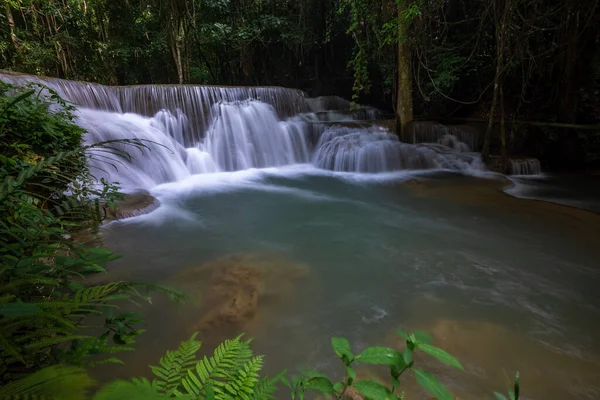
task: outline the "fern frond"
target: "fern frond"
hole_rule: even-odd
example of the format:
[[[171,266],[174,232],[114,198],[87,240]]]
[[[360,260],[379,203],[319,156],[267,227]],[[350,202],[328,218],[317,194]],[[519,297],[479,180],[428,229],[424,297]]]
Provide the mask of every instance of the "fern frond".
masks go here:
[[[56,365],[41,370],[20,380],[8,384],[0,388],[0,399],[7,399],[26,398],[26,396],[38,396],[41,398],[56,400],[85,400],[86,396],[86,391],[96,383],[87,375],[83,369],[79,368]]]
[[[130,382],[120,380],[109,384],[102,388],[93,398],[93,400],[163,400],[169,398],[169,396],[159,392],[157,387],[146,379],[135,379]],[[191,399],[183,399],[186,400],[193,400]]]
[[[231,397],[234,393],[246,396],[251,392],[251,386],[255,385],[258,380],[257,372],[262,368],[262,356],[249,359],[252,355],[249,345],[249,341],[241,342],[240,336],[234,339],[226,340],[215,349],[212,358],[205,357],[197,362],[195,370],[189,370],[187,376],[181,382],[183,389],[187,394],[198,397],[206,393],[207,386],[213,389],[216,399],[223,399]],[[246,360],[245,364],[240,362]]]
[[[108,364],[119,364],[124,365],[123,361],[115,357],[113,357],[102,360],[88,363],[87,365],[91,367],[103,365]]]
[[[253,393],[250,397],[251,400],[269,400],[275,398],[273,395],[277,388],[277,382],[281,379],[277,377],[272,379],[267,377],[259,380],[256,384],[253,389]]]
[[[250,400],[251,396],[254,395],[254,390],[259,381],[259,372],[261,371],[263,364],[263,356],[258,356],[247,362],[242,368],[238,369],[233,377],[229,380],[225,386],[225,389],[232,398],[241,398],[245,400]]]
[[[78,336],[72,335],[74,336],[66,336],[60,337],[50,338],[32,343],[25,346],[25,350],[26,349],[30,351],[35,351],[50,347],[55,346],[59,344],[71,342],[75,340],[89,339],[89,336]]]
[[[6,362],[6,358],[9,356],[19,361],[24,364],[26,363],[21,353],[19,348],[13,345],[9,339],[3,335],[2,331],[0,331],[0,355],[4,362]]]
[[[181,381],[194,366],[196,363],[196,354],[199,350],[201,346],[201,342],[195,340],[197,332],[188,340],[181,343],[178,349],[174,351],[167,351],[166,355],[160,359],[160,366],[150,366],[151,370],[159,379],[155,380],[159,391],[171,395],[180,385]]]

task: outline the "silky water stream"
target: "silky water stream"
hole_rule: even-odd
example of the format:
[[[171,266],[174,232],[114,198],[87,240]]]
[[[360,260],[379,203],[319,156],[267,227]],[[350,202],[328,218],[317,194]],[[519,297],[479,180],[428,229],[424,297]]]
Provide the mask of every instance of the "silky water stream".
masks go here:
[[[147,139],[149,149],[133,151],[133,161],[120,163],[117,170],[94,164],[98,175],[121,183],[125,191],[146,190],[160,201],[160,207],[149,214],[108,224],[102,229],[104,244],[124,257],[109,266],[111,279],[134,279],[173,285],[189,291],[193,303],[178,306],[157,298],[154,305],[135,309],[145,315],[148,331],[138,339],[137,351],[121,356],[127,364],[96,370],[101,379],[149,375],[148,364],[155,364],[163,353],[198,330],[207,350],[222,340],[242,332],[254,338],[254,350],[265,355],[267,373],[306,365],[335,375],[341,371],[329,344],[330,336],[346,336],[357,351],[369,345],[401,346],[395,330],[423,330],[433,335],[434,343],[459,358],[467,371],[452,371],[425,357],[416,360],[441,378],[459,398],[480,398],[508,388],[517,369],[521,373],[524,399],[599,399],[600,395],[600,216],[591,212],[542,201],[518,199],[502,191],[523,189],[502,176],[486,172],[478,156],[455,134],[440,127],[431,144],[404,145],[383,128],[331,126],[315,116],[317,102],[309,102],[301,92],[279,88],[226,88],[175,86],[115,88],[55,80],[44,81],[81,107],[77,122],[88,130],[88,143],[121,138]],[[415,399],[423,396],[408,379],[404,390]],[[358,374],[384,380],[379,370],[363,369]],[[34,78],[10,76],[4,78],[20,84]]]

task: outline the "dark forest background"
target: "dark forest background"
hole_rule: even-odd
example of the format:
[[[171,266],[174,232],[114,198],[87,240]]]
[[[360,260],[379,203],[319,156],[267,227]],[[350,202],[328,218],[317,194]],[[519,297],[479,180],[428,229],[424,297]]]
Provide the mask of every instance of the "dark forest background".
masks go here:
[[[403,120],[403,130],[413,120],[461,121],[491,127],[487,152],[538,157],[554,169],[596,168],[600,162],[600,58],[597,50],[600,39],[600,12],[598,0],[5,0],[0,21],[0,68],[19,72],[116,85],[181,83],[219,85],[272,85],[300,88],[312,96],[337,95],[379,108]]]

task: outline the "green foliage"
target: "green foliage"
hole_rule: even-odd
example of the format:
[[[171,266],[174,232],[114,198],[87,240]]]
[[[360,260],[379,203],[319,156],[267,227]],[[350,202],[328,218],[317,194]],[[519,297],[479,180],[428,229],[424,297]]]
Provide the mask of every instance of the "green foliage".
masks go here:
[[[109,384],[97,393],[93,400],[142,399],[180,398],[190,399],[271,399],[281,375],[272,379],[259,377],[263,362],[263,356],[254,356],[250,346],[250,340],[242,340],[241,336],[224,342],[218,346],[210,357],[196,358],[202,343],[195,340],[196,333],[187,341],[182,342],[177,350],[169,351],[160,361],[160,365],[150,367],[156,378],[151,382],[144,379],[135,379],[130,382],[119,381]]]
[[[406,349],[402,352],[386,347],[369,347],[356,356],[352,353],[349,342],[342,338],[333,338],[332,343],[335,353],[345,366],[346,373],[343,379],[335,384],[326,377],[317,373],[310,373],[299,379],[294,379],[292,383],[286,382],[292,391],[292,398],[298,397],[303,398],[306,391],[314,391],[329,395],[334,395],[339,399],[343,398],[347,390],[351,387],[369,399],[399,399],[403,396],[395,393],[400,389],[400,377],[411,371],[418,383],[429,393],[436,398],[442,400],[454,399],[445,386],[430,373],[414,367],[412,354],[416,351],[422,351],[451,366],[462,369],[461,364],[453,357],[446,352],[429,344],[431,339],[428,335],[418,332],[409,335],[401,331],[397,332],[406,342]],[[390,386],[386,387],[380,383],[368,380],[356,380],[356,374],[352,366],[356,363],[379,365],[387,366],[390,370],[391,380]]]
[[[43,399],[54,400],[85,400],[88,389],[96,384],[87,374],[83,369],[76,367],[71,367],[56,365],[41,370],[25,378],[15,382],[10,383],[0,388],[0,398],[7,400]]]
[[[135,313],[115,313],[117,302],[126,299],[150,300],[145,293],[158,290],[179,298],[179,294],[157,286],[126,282],[113,282],[102,285],[88,285],[86,278],[106,272],[103,265],[117,257],[108,250],[83,245],[72,238],[79,230],[96,228],[102,217],[101,207],[119,197],[116,186],[96,181],[87,168],[86,161],[96,150],[116,154],[107,144],[85,147],[81,145],[82,130],[73,123],[73,109],[52,92],[43,87],[19,88],[3,85],[0,100],[0,138],[3,151],[0,173],[0,384],[5,384],[27,376],[47,366],[63,363],[79,366],[120,361],[113,356],[91,363],[88,356],[102,353],[111,354],[130,349],[122,346],[132,344],[136,336],[142,332],[138,327],[142,321]],[[98,337],[87,334],[83,328],[92,321],[97,321],[104,330]]]
[[[345,366],[346,374],[342,380],[334,384],[329,378],[315,371],[306,371],[302,377],[294,376],[291,381],[284,377],[285,371],[273,378],[260,378],[263,361],[263,356],[254,356],[250,346],[250,340],[242,340],[242,336],[223,342],[217,347],[211,356],[197,357],[202,344],[193,336],[188,340],[181,343],[178,349],[168,352],[160,359],[159,366],[150,366],[155,378],[151,381],[144,378],[135,378],[130,381],[118,380],[106,385],[96,392],[92,400],[156,400],[178,398],[184,400],[257,399],[272,399],[279,382],[291,389],[291,399],[304,399],[306,392],[315,392],[342,400],[351,388],[361,394],[367,399],[404,399],[404,393],[396,393],[401,389],[399,378],[410,371],[424,390],[437,399],[450,400],[454,398],[445,386],[430,373],[414,367],[411,357],[405,355],[424,347],[451,365],[461,366],[452,356],[420,340],[429,341],[429,336],[418,332],[409,335],[399,331],[400,336],[406,337],[406,349],[402,352],[383,347],[368,348],[358,355],[354,355],[347,340],[333,337],[332,344],[336,354]],[[0,398],[21,399],[29,395],[40,395],[47,400],[82,400],[93,382],[80,368],[53,366],[42,370],[22,380],[8,385],[0,390]],[[389,386],[370,380],[357,380],[352,364],[361,363],[388,366],[392,378]],[[502,394],[495,393],[497,400],[519,400],[519,374],[508,398]]]
[[[518,372],[517,372],[514,385],[513,390],[508,392],[508,398],[504,395],[498,392],[493,393],[497,399],[498,400],[519,400],[520,394],[520,377]]]

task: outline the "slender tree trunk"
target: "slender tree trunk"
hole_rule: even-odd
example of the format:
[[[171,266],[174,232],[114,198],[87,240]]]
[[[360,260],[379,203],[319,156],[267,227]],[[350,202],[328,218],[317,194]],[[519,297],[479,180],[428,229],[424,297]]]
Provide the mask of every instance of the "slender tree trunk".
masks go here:
[[[176,69],[179,84],[185,83],[189,75],[187,55],[189,47],[187,35],[188,31],[188,17],[185,5],[177,0],[169,0],[167,3],[167,15],[166,13],[168,31],[168,35],[171,52]]]
[[[20,47],[17,36],[16,37],[15,30],[15,24],[11,9],[11,6],[7,3],[6,2],[5,9],[6,15],[8,23],[10,30],[10,35],[12,43],[17,53],[20,53]]]
[[[510,0],[494,0],[494,17],[496,32],[496,70],[494,84],[494,89],[492,103],[490,110],[489,120],[484,139],[482,154],[482,158],[485,162],[489,160],[491,139],[494,126],[494,121],[499,98],[502,103],[500,106],[502,115],[501,122],[501,151],[504,159],[506,156],[506,134],[504,124],[504,114],[503,77],[505,62],[504,63],[505,53],[505,35],[507,28],[510,3]]]
[[[181,48],[181,44],[179,40],[175,38],[175,42],[172,47],[172,51],[176,68],[178,79],[178,83],[183,85],[184,81],[184,75],[182,61]]]
[[[566,21],[567,27],[566,37],[567,46],[565,54],[564,67],[564,81],[563,94],[559,116],[561,122],[570,123],[575,123],[576,119],[576,111],[578,103],[578,79],[577,72],[579,49],[580,25],[580,20],[579,11],[575,10],[569,10]]]
[[[501,82],[499,91],[500,90],[499,94],[500,100],[500,110],[501,114],[500,125],[501,149],[501,156],[504,164],[506,163],[507,159],[506,131],[505,116],[505,110],[504,95],[503,86]]]
[[[485,133],[484,142],[482,150],[482,158],[485,162],[489,160],[490,148],[491,135],[493,130],[494,124],[494,117],[496,112],[496,108],[499,90],[499,72],[501,67],[499,62],[497,62],[497,68],[495,80],[494,87],[493,97],[489,116],[488,125]]]
[[[408,22],[404,19],[404,14],[409,5],[409,0],[404,0],[398,4],[398,31],[397,80],[396,129],[403,142],[414,143],[413,110],[412,87],[412,69],[410,44],[408,38]]]

